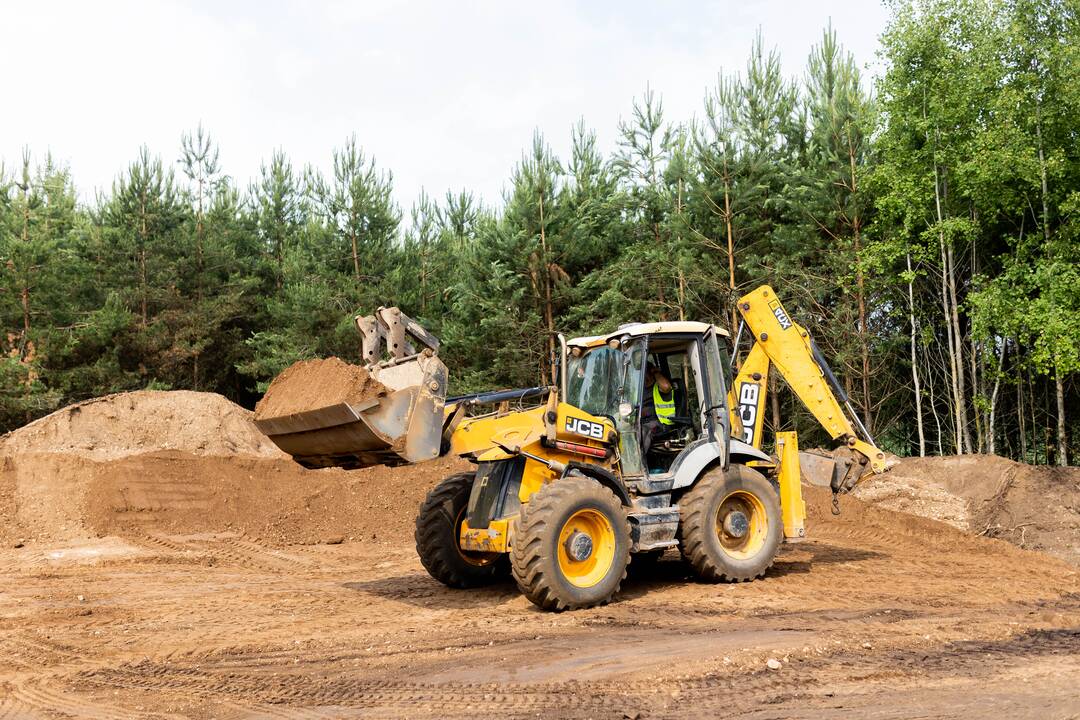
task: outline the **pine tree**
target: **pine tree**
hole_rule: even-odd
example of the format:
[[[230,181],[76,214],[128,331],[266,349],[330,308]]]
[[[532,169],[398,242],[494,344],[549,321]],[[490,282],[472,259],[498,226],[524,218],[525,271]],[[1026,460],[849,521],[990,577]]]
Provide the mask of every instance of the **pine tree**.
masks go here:
[[[873,335],[869,326],[870,306],[879,304],[868,286],[865,227],[870,224],[871,196],[865,190],[865,176],[868,171],[869,137],[873,128],[873,108],[863,86],[854,57],[840,46],[831,27],[825,30],[821,43],[813,47],[808,64],[806,98],[809,121],[808,155],[799,202],[807,217],[808,233],[820,237],[817,247],[809,248],[803,265],[811,271],[805,274],[805,286],[812,289],[819,307],[828,307],[834,311],[826,324],[837,333],[832,337],[819,337],[837,363],[844,367],[843,376],[851,385],[858,381],[858,393],[851,392],[865,426],[873,433],[875,408],[871,377],[879,376],[871,365]],[[853,352],[848,351],[853,333],[855,340]],[[831,272],[822,273],[817,268],[828,268]]]
[[[389,269],[387,258],[392,249],[400,220],[400,214],[392,199],[392,174],[377,171],[374,159],[368,159],[357,144],[356,137],[351,136],[342,149],[333,151],[333,178],[328,182],[318,175],[309,174],[309,184],[331,234],[333,248],[328,258],[337,272],[351,273],[361,295],[377,301],[380,294],[379,287]]]
[[[739,104],[742,92],[739,77],[721,74],[714,89],[705,96],[705,122],[693,127],[694,160],[699,168],[700,178],[690,200],[695,232],[705,247],[723,257],[726,272],[717,276],[713,283],[726,289],[725,305],[729,310],[730,328],[738,327],[738,314],[735,304],[737,294],[736,266],[736,248],[740,225],[736,220],[751,200],[751,194],[745,191],[743,182],[741,143],[738,124]]]
[[[296,243],[309,216],[309,211],[291,164],[283,152],[277,150],[272,154],[270,164],[261,164],[259,180],[248,190],[252,202],[255,223],[275,289],[280,290],[284,281],[284,265],[286,255],[292,244]]]
[[[0,218],[0,316],[6,336],[0,345],[3,349],[2,367],[4,395],[0,400],[0,423],[26,422],[38,414],[55,408],[63,396],[49,384],[48,367],[52,350],[50,339],[53,328],[67,317],[66,283],[72,263],[65,259],[66,252],[63,243],[74,222],[75,192],[66,169],[55,166],[51,156],[46,157],[44,165],[32,171],[30,151],[24,151],[21,173],[7,184],[0,175],[3,214]]]

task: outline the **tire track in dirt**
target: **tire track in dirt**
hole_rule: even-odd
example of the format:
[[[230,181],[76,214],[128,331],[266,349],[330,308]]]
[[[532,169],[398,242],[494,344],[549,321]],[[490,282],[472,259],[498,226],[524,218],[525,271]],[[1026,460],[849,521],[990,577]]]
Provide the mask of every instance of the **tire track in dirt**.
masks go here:
[[[58,683],[51,678],[41,678],[18,683],[12,688],[11,699],[14,707],[11,718],[58,717],[76,718],[90,720],[115,720],[119,717],[144,718],[148,720],[175,720],[175,715],[131,708],[121,708],[111,704],[103,704],[82,695],[68,693],[58,688]]]
[[[140,661],[111,669],[80,673],[76,680],[91,688],[140,688],[147,691],[190,694],[201,697],[229,697],[232,701],[308,707],[325,705],[456,714],[465,702],[474,710],[509,714],[552,711],[587,714],[637,706],[625,700],[639,698],[642,705],[654,697],[655,683],[634,681],[527,683],[415,682],[384,679],[363,681],[341,667],[356,655],[306,652],[300,662],[290,661],[287,651],[260,652],[252,648],[243,658],[231,650],[216,658],[204,656],[196,667]],[[829,682],[890,682],[937,675],[957,674],[977,675],[985,666],[1000,669],[1010,662],[1046,655],[1080,655],[1080,630],[1046,630],[1012,636],[1003,640],[984,640],[950,643],[938,648],[853,651],[848,646],[831,650],[827,655],[802,658],[782,675],[765,671],[734,668],[696,678],[676,677],[669,684],[676,697],[700,711],[710,708],[749,708],[777,698],[787,701]],[[566,702],[565,698],[585,696],[596,700],[582,703]],[[839,612],[832,620],[853,621]],[[611,702],[612,696],[621,699],[618,707]],[[550,653],[558,646],[547,642]],[[768,649],[756,646],[755,654]]]

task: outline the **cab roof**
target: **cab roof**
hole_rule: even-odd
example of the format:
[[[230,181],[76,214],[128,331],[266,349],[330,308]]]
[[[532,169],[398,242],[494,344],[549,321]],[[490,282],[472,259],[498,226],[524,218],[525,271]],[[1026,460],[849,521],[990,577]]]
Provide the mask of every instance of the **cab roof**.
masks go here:
[[[664,322],[635,323],[622,326],[617,330],[606,335],[584,336],[567,340],[567,345],[573,347],[591,348],[606,344],[610,339],[625,336],[638,337],[648,335],[685,333],[703,335],[710,329],[714,329],[722,338],[730,335],[725,329],[707,323],[691,321],[668,321]]]

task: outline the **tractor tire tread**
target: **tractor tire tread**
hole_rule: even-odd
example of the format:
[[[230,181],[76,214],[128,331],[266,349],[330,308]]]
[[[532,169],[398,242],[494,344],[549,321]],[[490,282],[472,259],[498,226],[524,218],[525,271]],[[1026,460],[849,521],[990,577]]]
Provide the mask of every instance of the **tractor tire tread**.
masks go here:
[[[447,545],[446,524],[454,524],[456,518],[450,516],[445,509],[463,495],[467,496],[471,489],[474,475],[468,471],[448,476],[429,492],[423,503],[417,516],[414,537],[417,552],[421,563],[431,576],[448,587],[461,589],[480,587],[497,581],[506,575],[506,560],[505,556],[491,565],[471,571],[462,571],[455,562],[458,549]]]
[[[516,523],[510,555],[512,573],[522,593],[532,602],[544,610],[559,611],[578,609],[606,604],[619,592],[622,582],[626,578],[629,555],[628,546],[620,577],[613,590],[604,597],[591,602],[577,602],[560,596],[547,573],[543,569],[546,560],[557,565],[558,558],[550,558],[544,548],[544,532],[549,528],[551,517],[576,499],[587,496],[621,508],[621,503],[611,490],[588,478],[571,476],[544,486],[524,505]],[[624,532],[628,540],[630,533],[629,522],[623,514]]]
[[[746,582],[763,577],[775,562],[776,552],[772,553],[766,564],[751,571],[738,572],[722,566],[709,553],[705,545],[706,534],[715,532],[711,518],[706,511],[712,496],[723,489],[728,479],[724,472],[711,471],[704,474],[701,478],[679,501],[682,515],[678,531],[679,548],[682,557],[701,581],[717,583],[723,582],[730,583]],[[733,464],[732,469],[738,468],[738,472],[753,471]]]

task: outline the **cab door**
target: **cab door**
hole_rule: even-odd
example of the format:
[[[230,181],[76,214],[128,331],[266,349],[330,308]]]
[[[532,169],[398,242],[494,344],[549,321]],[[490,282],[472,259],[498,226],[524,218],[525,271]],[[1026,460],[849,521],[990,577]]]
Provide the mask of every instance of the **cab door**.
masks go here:
[[[706,370],[705,379],[708,402],[705,412],[707,426],[712,440],[718,447],[722,461],[722,465],[726,468],[728,464],[728,449],[730,434],[730,422],[727,404],[727,386],[730,376],[730,363],[726,354],[723,354],[715,329],[709,329],[703,340]]]

